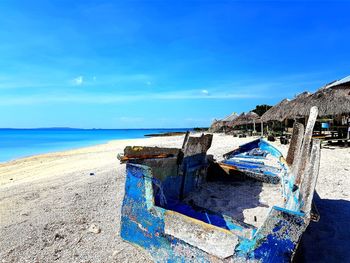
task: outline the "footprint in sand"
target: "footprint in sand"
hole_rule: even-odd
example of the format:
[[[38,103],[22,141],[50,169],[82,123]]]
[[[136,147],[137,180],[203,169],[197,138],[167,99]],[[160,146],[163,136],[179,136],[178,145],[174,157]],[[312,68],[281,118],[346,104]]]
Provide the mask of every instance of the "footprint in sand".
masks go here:
[[[30,193],[28,194],[23,197],[26,201],[35,200],[41,197],[40,196],[38,193]]]

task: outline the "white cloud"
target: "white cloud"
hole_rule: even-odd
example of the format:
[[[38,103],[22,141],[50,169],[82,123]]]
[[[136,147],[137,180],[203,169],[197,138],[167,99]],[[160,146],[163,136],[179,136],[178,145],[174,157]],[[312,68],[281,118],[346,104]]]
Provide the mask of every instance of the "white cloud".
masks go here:
[[[200,91],[202,92],[201,93],[205,95],[209,95],[209,91],[205,89],[204,89]]]
[[[146,84],[147,85],[149,86],[153,84],[152,83],[151,81],[147,81]]]
[[[139,101],[164,100],[226,100],[259,99],[276,98],[280,98],[280,94],[266,92],[271,89],[282,86],[289,87],[290,83],[270,82],[264,83],[249,83],[247,86],[240,83],[233,83],[222,86],[212,86],[207,89],[198,89],[177,90],[174,88],[168,91],[162,90],[155,91],[145,89],[143,90],[133,91],[126,89],[122,90],[118,93],[114,92],[90,92],[79,89],[65,89],[57,90],[53,89],[51,93],[43,93],[41,89],[31,95],[18,95],[1,94],[2,104],[11,105],[37,104],[42,103],[73,103],[96,104],[102,104],[125,103]],[[81,85],[87,86],[91,84],[94,77],[89,77],[90,82],[86,80],[83,76],[79,76],[71,80],[71,84],[76,86]],[[152,81],[143,78],[141,74],[140,79],[141,83],[147,84]],[[104,81],[104,77],[99,77],[99,81]],[[122,119],[119,121],[126,121],[126,119]],[[1,90],[1,80],[0,82],[0,92]],[[293,86],[297,84],[293,83]]]
[[[198,94],[198,90],[189,90],[185,92],[183,91],[157,93],[152,92],[141,94],[111,94],[107,93],[101,94],[93,94],[78,92],[80,93],[55,93],[42,95],[38,94],[30,96],[12,96],[2,97],[2,104],[11,105],[35,104],[42,103],[76,103],[99,104],[121,103],[135,101],[164,100],[188,100],[205,99],[209,100],[216,99],[241,99],[262,98],[266,98],[266,95],[238,92],[240,93],[215,92],[215,95],[208,96],[207,94]]]
[[[84,81],[83,76],[79,76],[73,79],[73,83],[78,86],[82,85]]]

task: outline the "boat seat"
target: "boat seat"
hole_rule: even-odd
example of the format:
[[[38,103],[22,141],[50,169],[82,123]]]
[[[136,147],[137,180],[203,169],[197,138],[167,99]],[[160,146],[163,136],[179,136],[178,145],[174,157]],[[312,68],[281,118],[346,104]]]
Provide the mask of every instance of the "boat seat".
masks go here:
[[[236,170],[241,172],[248,176],[259,181],[268,182],[266,183],[278,184],[280,181],[280,175],[282,171],[282,169],[275,167],[262,164],[261,163],[252,161],[253,162],[242,160],[237,160],[234,158],[223,161],[220,165],[221,167],[233,170]]]
[[[217,257],[223,259],[233,256],[235,247],[239,244],[240,238],[232,232],[210,224],[206,224],[198,220],[174,211],[167,210],[164,215],[164,232],[165,234],[178,239],[190,245]],[[182,258],[181,263],[186,261]],[[186,253],[188,253],[186,249]]]

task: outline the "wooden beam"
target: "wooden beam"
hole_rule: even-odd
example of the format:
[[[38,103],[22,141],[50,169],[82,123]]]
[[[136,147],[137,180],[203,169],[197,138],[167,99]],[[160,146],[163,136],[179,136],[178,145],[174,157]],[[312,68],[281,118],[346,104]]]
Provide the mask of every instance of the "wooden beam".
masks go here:
[[[292,137],[291,140],[287,156],[286,161],[289,166],[292,167],[293,164],[296,159],[296,158],[300,157],[300,151],[303,139],[304,131],[304,126],[303,124],[296,121],[295,120],[293,127]]]
[[[318,114],[318,108],[314,105],[310,110],[310,112],[307,125],[305,131],[303,142],[302,144],[300,158],[298,158],[297,163],[296,169],[292,172],[296,171],[296,177],[295,184],[299,186],[303,175],[305,171],[306,166],[309,161],[310,157],[310,146],[312,138],[312,135],[314,127]]]
[[[321,141],[313,138],[312,142],[312,146],[310,159],[306,167],[304,175],[303,175],[300,187],[300,193],[302,197],[303,201],[303,203],[302,210],[308,215],[310,215],[311,210],[312,206],[312,202],[314,193],[319,172],[320,160],[320,149]]]
[[[131,160],[151,159],[156,159],[163,158],[174,157],[174,155],[172,154],[160,154],[158,155],[135,155],[131,157],[128,156],[118,155],[118,159],[122,162],[125,162]]]

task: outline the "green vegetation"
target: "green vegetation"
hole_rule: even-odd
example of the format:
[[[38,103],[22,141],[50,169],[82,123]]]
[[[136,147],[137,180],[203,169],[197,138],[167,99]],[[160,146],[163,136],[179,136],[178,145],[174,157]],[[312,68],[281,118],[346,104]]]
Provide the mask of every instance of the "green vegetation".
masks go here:
[[[260,116],[262,116],[265,112],[271,108],[272,108],[272,106],[265,104],[261,104],[263,105],[257,105],[255,109],[253,110],[251,110]]]
[[[203,132],[208,131],[209,128],[205,127],[195,127],[193,130],[197,132]]]

